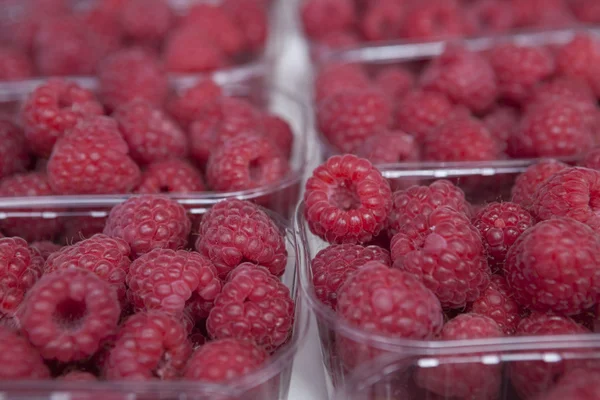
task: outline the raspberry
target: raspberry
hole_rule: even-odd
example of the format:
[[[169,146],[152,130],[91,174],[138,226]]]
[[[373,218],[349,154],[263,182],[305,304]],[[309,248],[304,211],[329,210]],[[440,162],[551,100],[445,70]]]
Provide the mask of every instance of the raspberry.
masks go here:
[[[115,290],[123,305],[126,292],[125,279],[131,263],[129,245],[121,239],[111,238],[102,234],[96,234],[90,238],[79,242],[70,246],[66,246],[49,256],[46,261],[45,268],[46,273],[52,272],[57,270],[73,268],[79,268],[87,270],[94,273],[103,280],[109,283]]]
[[[0,379],[4,381],[27,380],[36,380],[49,379],[50,375],[49,371],[36,349],[32,347],[30,343],[16,332],[6,327],[0,327],[0,361]]]
[[[191,223],[184,208],[174,200],[158,195],[140,195],[129,199],[117,205],[110,212],[104,230],[104,234],[125,240],[131,247],[133,259],[154,249],[157,248],[177,250],[183,248],[186,244],[191,227]]]
[[[20,128],[11,122],[7,120],[0,119],[0,179],[16,173],[25,171],[29,163],[29,157],[27,145]]]
[[[88,216],[84,216],[69,217],[65,222],[62,235],[63,243],[72,244],[90,237],[103,231],[107,218],[106,216],[97,217],[92,215]]]
[[[294,315],[294,303],[290,296],[289,289],[269,272],[267,268],[249,263],[242,263],[230,273],[221,293],[216,297],[214,305],[206,322],[207,331],[213,339],[222,339],[226,338],[249,339],[269,352],[273,352],[287,341],[292,330]]]
[[[94,117],[79,122],[76,126],[57,142],[47,164],[48,180],[53,190],[60,194],[104,194],[130,192],[139,181],[140,169],[128,155],[128,148],[119,131],[116,121],[107,117]]]
[[[219,47],[213,42],[204,37],[206,33],[205,29],[198,29],[196,25],[186,25],[177,29],[170,34],[166,43],[164,56],[167,69],[172,72],[181,73],[189,73],[208,72],[223,67],[226,63],[226,59],[225,55]]]
[[[420,220],[404,225],[391,241],[391,254],[394,267],[415,275],[431,290],[436,294],[444,308],[457,309],[464,308],[468,302],[476,300],[487,287],[489,283],[490,270],[485,257],[480,235],[475,227],[471,225],[469,218],[462,213],[446,207],[441,207],[431,212],[425,221]]]
[[[501,391],[502,375],[502,364],[481,365],[480,363],[453,363],[449,361],[445,363],[442,361],[440,366],[419,369],[415,377],[417,385],[434,393],[448,398],[479,399],[492,398]],[[457,340],[467,340],[503,337],[503,333],[494,320],[485,316],[474,314],[462,314],[451,320],[445,324],[440,334],[440,339],[448,341]]]
[[[308,37],[312,39],[318,39],[328,34],[345,30],[353,25],[356,17],[354,7],[351,0],[305,0],[301,10],[301,17],[304,29]]]
[[[423,159],[427,160],[444,161],[471,161],[494,160],[500,158],[500,152],[496,141],[483,123],[476,119],[468,117],[461,117],[448,120],[435,129],[428,135],[425,138],[423,149]]]
[[[317,104],[331,96],[343,91],[355,89],[356,90],[364,90],[369,88],[371,84],[369,78],[361,66],[357,64],[340,64],[334,63],[332,64],[326,64],[318,73],[315,80],[315,98]]]
[[[463,16],[459,4],[454,0],[431,0],[423,2],[415,2],[407,12],[402,30],[403,36],[407,38],[424,39],[445,38],[455,36],[462,36],[468,33],[469,29]]]
[[[16,81],[25,79],[34,75],[34,68],[31,62],[25,53],[17,49],[9,47],[0,47],[0,81]]]
[[[255,52],[264,48],[267,39],[269,27],[267,11],[267,6],[259,0],[248,0],[241,2],[234,0],[226,0],[221,3],[221,8],[225,11],[236,26],[241,30],[245,49],[251,52]]]
[[[596,147],[589,151],[582,162],[582,166],[588,168],[598,170],[600,170],[600,148]]]
[[[594,400],[600,397],[600,376],[598,371],[589,371],[577,369],[567,373],[560,379],[556,385],[550,388],[547,392],[541,394],[536,400],[560,400],[564,399],[577,400]]]
[[[317,108],[317,116],[318,128],[325,137],[334,147],[342,152],[353,152],[360,147],[366,138],[373,133],[385,130],[391,123],[391,106],[388,99],[380,92],[372,89],[355,89],[353,90],[341,91],[331,95],[322,101]]]
[[[145,164],[164,160],[170,158],[179,158],[185,156],[187,149],[187,139],[185,133],[157,107],[144,100],[137,100],[117,108],[113,116],[119,124],[120,131],[130,148],[131,157],[137,162]]]
[[[110,336],[116,329],[121,310],[116,292],[111,286],[93,273],[79,268],[70,268],[46,274],[29,290],[18,313],[22,330],[31,343],[38,349],[44,358],[67,362],[86,359],[98,350],[102,341]]]
[[[147,194],[158,193],[189,193],[202,192],[206,190],[201,173],[186,161],[177,159],[160,161],[150,164],[146,169],[142,175],[140,184],[136,190],[137,193],[143,193]]]
[[[150,311],[136,314],[128,318],[119,329],[115,343],[108,356],[105,367],[104,373],[109,380],[149,380],[157,378],[163,380],[171,380],[180,377],[192,352],[191,344],[187,338],[187,332],[181,320],[174,316],[158,311]]]
[[[543,160],[530,166],[521,174],[516,178],[515,183],[512,189],[512,202],[519,204],[527,210],[531,211],[531,207],[533,203],[535,194],[540,186],[556,173],[568,167],[568,165],[559,161],[553,160]]]
[[[565,361],[552,362],[538,361],[521,361],[511,363],[510,368],[510,377],[514,388],[521,398],[527,399],[544,392],[552,386],[557,379],[563,375],[565,367]],[[557,335],[578,334],[588,333],[589,331],[569,318],[561,316],[537,313],[533,314],[523,319],[519,325],[517,331],[517,336],[544,336],[548,335],[553,336]]]
[[[360,24],[361,30],[365,38],[369,41],[380,41],[397,39],[401,34],[401,28],[404,21],[405,11],[406,6],[403,2],[399,2],[395,0],[387,0],[370,3],[365,11]]]
[[[477,31],[483,33],[503,33],[513,28],[515,21],[513,10],[510,3],[501,1],[491,0],[479,0],[470,5],[467,11],[474,20],[477,27]]]
[[[26,218],[9,218],[3,219],[0,223],[1,230],[8,236],[16,236],[21,237],[28,241],[51,239],[59,233],[61,229],[61,221],[57,218],[24,217]],[[51,196],[54,194],[48,182],[48,179],[45,173],[37,172],[28,172],[30,173],[18,174],[7,177],[0,181],[0,197],[22,197]],[[12,211],[30,212],[35,210],[27,209],[14,210]]]
[[[271,140],[281,151],[286,158],[289,158],[292,153],[293,148],[294,136],[292,129],[286,120],[276,115],[264,114],[262,118],[262,125],[264,126],[265,136]]]
[[[54,243],[50,241],[36,241],[29,244],[30,248],[38,252],[42,257],[45,260],[52,254],[60,250],[62,247],[61,245]]]
[[[113,110],[120,106],[137,99],[145,100],[159,107],[165,99],[168,89],[167,75],[156,58],[150,54],[140,49],[135,48],[118,51],[106,58],[98,67],[98,79],[100,87],[100,95],[106,106]]]
[[[184,375],[187,380],[199,380],[205,382],[225,382],[232,381],[259,369],[268,359],[268,355],[265,350],[248,341],[228,338],[212,341],[207,343],[198,348],[191,357]]]
[[[547,49],[540,47],[523,47],[513,44],[502,44],[491,50],[490,57],[491,64],[496,74],[498,85],[499,94],[506,99],[517,103],[521,103],[525,102],[535,86],[544,79],[550,77],[554,72],[556,67],[554,57]]]
[[[389,216],[388,229],[388,233],[390,237],[394,235],[400,231],[404,225],[411,223],[419,223],[418,220],[427,219],[432,212],[438,208],[443,207],[448,207],[463,213],[467,216],[471,216],[471,206],[465,199],[463,191],[447,180],[437,180],[428,186],[414,186],[407,189],[398,191],[393,194],[393,206]]]
[[[497,94],[497,86],[494,72],[488,60],[479,54],[449,45],[441,55],[430,63],[421,76],[421,83],[424,89],[436,90],[447,95],[449,99],[456,103],[465,105],[475,112],[482,112],[489,108],[495,101]]]
[[[596,96],[600,96],[600,61],[600,42],[595,38],[589,35],[578,34],[574,37],[572,41],[562,47],[558,52],[556,56],[558,72],[565,75],[583,80],[594,92]]]
[[[399,66],[391,66],[383,69],[377,74],[374,80],[374,84],[382,91],[387,94],[392,101],[399,101],[409,92],[414,88],[416,83],[414,75],[409,70]]]
[[[578,106],[568,99],[562,100],[547,100],[530,107],[523,117],[519,125],[510,138],[508,151],[514,157],[553,157],[578,155],[590,149],[594,143],[594,137],[585,115]]]
[[[223,95],[221,87],[208,78],[200,81],[190,88],[186,90],[178,96],[171,98],[167,105],[170,114],[182,127],[186,128],[194,121],[202,117],[204,112],[215,112],[213,110],[218,107],[218,99]]]
[[[473,219],[473,223],[480,233],[482,237],[484,246],[491,266],[499,266],[503,264],[505,260],[507,252],[520,236],[524,232],[535,224],[535,221],[531,214],[518,204],[509,202],[499,203],[494,202],[487,205],[477,213]]]
[[[555,312],[567,315],[575,315],[592,306],[600,292],[600,273],[597,267],[600,262],[600,237],[588,226],[569,218],[557,218],[539,223],[525,232],[509,250],[505,264],[505,275],[516,300],[526,308],[543,312]]]
[[[35,89],[29,96],[23,106],[22,115],[25,135],[31,148],[36,154],[44,157],[49,155],[58,138],[62,137],[65,132],[73,128],[80,119],[103,114],[102,106],[97,101],[93,93],[80,87],[76,84],[57,79],[50,79]]]
[[[206,176],[208,184],[213,190],[222,192],[244,190],[262,187],[278,182],[286,176],[289,168],[287,161],[276,145],[264,137],[252,135],[240,135],[231,139],[210,155],[206,169]]]
[[[574,13],[578,20],[587,23],[600,23],[600,4],[593,0],[573,0],[569,2]]]
[[[312,281],[316,296],[326,305],[335,310],[337,303],[337,292],[339,288],[345,281],[350,274],[370,261],[376,261],[385,265],[391,266],[391,261],[389,252],[381,247],[375,246],[365,246],[350,244],[341,244],[339,245],[332,245],[318,252],[311,262]]]
[[[525,27],[529,26],[549,28],[555,28],[563,26],[559,23],[568,19],[570,13],[564,0],[511,0],[510,3],[512,7],[515,20],[516,27]]]
[[[200,225],[199,236],[195,245],[197,251],[210,259],[216,267],[220,277],[224,279],[228,273],[241,263],[247,261],[265,266],[274,276],[281,276],[285,269],[287,261],[287,254],[283,234],[267,214],[251,202],[234,199],[227,199],[216,204],[205,214]]]
[[[319,45],[322,45],[324,47],[315,47],[311,48],[312,54],[314,59],[319,59],[321,58],[319,54],[320,51],[329,51],[329,49],[343,49],[359,45],[360,40],[355,33],[351,32],[343,32],[332,32],[326,35],[319,40]]]
[[[385,131],[367,138],[361,147],[358,149],[357,154],[361,157],[367,159],[375,165],[382,164],[390,164],[407,161],[418,161],[420,158],[420,149],[413,136],[407,134],[401,131]]]
[[[29,247],[26,241],[17,237],[4,237],[0,239],[0,313],[10,316],[15,312],[21,303],[25,294],[36,282],[42,276],[44,260],[36,251]]]
[[[368,242],[378,235],[386,226],[388,216],[392,207],[392,194],[389,184],[377,169],[367,160],[348,154],[341,156],[333,156],[314,170],[312,175],[306,183],[304,197],[305,207],[304,214],[307,222],[312,232],[331,243],[364,243]]]
[[[396,126],[403,131],[412,135],[416,138],[418,142],[422,142],[427,134],[453,116],[454,112],[454,108],[445,95],[439,93],[428,91],[417,89],[407,93],[397,104],[396,119]]]
[[[467,312],[470,312],[488,317],[494,320],[506,335],[512,335],[514,334],[521,319],[521,311],[519,305],[512,297],[511,291],[504,277],[497,275],[493,275],[490,280],[490,284],[486,290],[468,308]]]
[[[514,108],[501,106],[494,109],[484,117],[481,120],[491,135],[496,141],[500,149],[504,150],[507,146],[509,138],[514,128],[518,125],[519,119],[519,114]]]
[[[58,379],[63,381],[74,382],[95,382],[99,380],[96,376],[89,372],[73,370],[59,377]]]
[[[168,3],[162,0],[128,0],[123,3],[119,10],[119,19],[125,34],[129,37],[135,40],[148,41],[157,41],[163,38],[169,29],[174,17]]]

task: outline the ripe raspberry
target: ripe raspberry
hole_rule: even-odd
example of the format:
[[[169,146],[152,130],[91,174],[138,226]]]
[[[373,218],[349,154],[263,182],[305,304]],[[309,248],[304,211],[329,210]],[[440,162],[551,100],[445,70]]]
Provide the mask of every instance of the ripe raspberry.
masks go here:
[[[453,0],[432,0],[424,2],[416,2],[412,4],[406,15],[402,30],[404,38],[425,39],[446,38],[456,36],[462,36],[469,33],[470,29],[463,15],[463,13],[457,1]]]
[[[401,131],[386,131],[378,134],[372,135],[366,139],[362,146],[357,150],[357,155],[366,159],[375,165],[390,164],[407,161],[418,161],[420,158],[420,149],[414,137]]]
[[[165,72],[156,58],[143,50],[134,48],[119,51],[106,58],[98,67],[98,77],[100,88],[100,95],[106,106],[113,110],[135,99],[145,100],[159,107],[164,102],[168,89],[168,80]]]
[[[436,90],[447,95],[449,99],[456,103],[465,105],[475,112],[481,112],[486,110],[494,103],[498,91],[494,72],[488,60],[481,55],[458,47],[448,46],[441,55],[430,63],[421,76],[421,86],[426,89]]]
[[[371,2],[367,7],[360,23],[360,28],[363,35],[368,41],[378,41],[398,39],[401,35],[401,30],[406,10],[406,3],[394,0],[385,0],[385,1]]]
[[[36,241],[29,244],[30,248],[38,252],[42,257],[45,260],[52,254],[60,250],[62,247],[61,245],[54,243],[50,241]]]
[[[358,45],[361,41],[354,32],[339,31],[341,32],[332,32],[319,39],[319,47],[311,47],[311,54],[314,59],[321,59],[320,52],[325,52],[331,49],[335,49],[336,50],[350,48]]]
[[[94,117],[79,122],[76,126],[57,142],[47,164],[48,180],[53,190],[60,194],[99,194],[122,193],[131,191],[139,181],[140,175],[140,169],[128,155],[128,148],[119,131],[116,121],[108,117]]]
[[[213,42],[203,37],[206,33],[205,29],[199,29],[194,25],[187,25],[174,30],[169,36],[166,43],[164,55],[166,67],[169,71],[177,73],[189,73],[208,72],[225,66],[226,62],[226,56],[218,46]]]
[[[42,358],[37,351],[27,340],[11,329],[4,327],[0,327],[0,380],[6,381],[25,380],[41,380],[50,378],[50,373]]]
[[[596,147],[589,151],[582,162],[582,167],[598,170],[600,170],[600,148]]]
[[[330,33],[335,32],[343,31],[351,27],[354,23],[356,18],[354,7],[351,0],[305,0],[301,10],[301,17],[304,29],[308,37],[312,39],[318,39]]]
[[[268,138],[278,147],[285,157],[289,159],[293,149],[294,135],[291,127],[286,120],[276,115],[264,114],[262,117],[262,124],[264,127],[265,136]]]
[[[251,202],[234,199],[227,199],[216,204],[205,214],[200,225],[199,236],[195,245],[197,251],[210,259],[216,267],[220,277],[224,279],[228,273],[241,263],[247,261],[265,266],[273,275],[278,276],[282,275],[285,269],[287,261],[287,253],[283,234],[267,214]]]
[[[340,64],[334,63],[332,64],[327,64],[319,71],[315,80],[315,99],[317,104],[331,96],[343,91],[355,89],[356,90],[363,90],[368,89],[371,85],[369,78],[363,68],[357,64]]]
[[[180,158],[186,155],[188,145],[185,133],[157,107],[145,100],[137,100],[117,108],[113,116],[119,124],[120,131],[128,144],[132,158],[139,163],[147,164],[172,158]]]
[[[184,208],[174,200],[160,195],[140,195],[129,199],[117,205],[110,212],[104,230],[104,234],[125,240],[131,247],[133,259],[156,248],[177,250],[183,248],[186,244],[191,227],[191,223]]]
[[[600,96],[600,42],[594,36],[580,34],[574,37],[572,41],[562,47],[558,52],[556,56],[558,72],[567,76],[577,78],[582,80],[592,89],[596,96]]]
[[[179,95],[171,98],[167,105],[170,114],[182,127],[186,128],[194,121],[202,117],[205,112],[212,113],[214,109],[218,107],[218,100],[223,95],[221,87],[209,79],[198,80],[196,84]]]
[[[467,12],[474,21],[477,32],[484,33],[503,33],[513,28],[515,21],[513,10],[510,3],[508,2],[492,0],[479,0],[469,5]]]
[[[290,296],[289,289],[269,272],[267,268],[250,263],[242,263],[230,273],[221,293],[216,297],[214,305],[206,322],[207,331],[213,339],[223,339],[228,338],[249,339],[269,352],[273,352],[287,341],[291,333],[294,316],[294,303]]]
[[[277,146],[265,137],[253,135],[238,135],[220,147],[209,157],[206,169],[206,178],[211,189],[222,192],[244,190],[267,186],[276,183],[285,177],[289,169],[288,162]]]
[[[232,381],[259,369],[268,359],[268,353],[262,348],[249,341],[228,338],[212,341],[207,343],[198,348],[191,357],[184,375],[185,379],[216,383]]]
[[[553,362],[537,361],[519,361],[510,364],[510,376],[513,386],[520,397],[526,399],[545,392],[548,389],[563,375],[566,366],[564,361]],[[571,319],[566,317],[548,314],[534,313],[524,318],[519,325],[517,331],[517,336],[536,336],[578,334],[588,333],[589,331]]]
[[[86,359],[97,351],[102,341],[110,336],[116,329],[121,310],[120,309],[116,291],[107,283],[93,273],[79,268],[70,268],[46,274],[29,290],[18,313],[22,330],[31,343],[38,349],[44,358],[67,362]]]
[[[491,135],[496,141],[499,148],[503,151],[506,149],[509,138],[514,128],[518,125],[519,119],[519,113],[513,108],[505,106],[499,106],[482,118],[483,123]]]
[[[36,154],[44,157],[49,155],[58,138],[62,137],[66,131],[73,128],[80,119],[103,114],[102,106],[97,101],[93,93],[80,87],[76,84],[57,79],[50,79],[35,89],[24,103],[22,114],[25,135],[31,148]]]
[[[531,211],[531,207],[533,203],[535,194],[540,186],[556,173],[568,167],[568,165],[559,161],[549,159],[551,160],[543,160],[530,166],[521,174],[516,178],[515,183],[512,189],[512,202],[519,204],[527,210]]]
[[[149,380],[157,378],[163,380],[171,380],[180,377],[192,352],[191,344],[187,337],[187,332],[182,321],[177,317],[158,311],[148,311],[141,313],[135,314],[127,319],[119,329],[115,343],[108,356],[104,370],[106,377],[110,380]]]
[[[269,29],[268,13],[267,6],[260,0],[247,0],[243,2],[236,0],[226,0],[221,3],[221,7],[228,15],[233,22],[241,31],[245,50],[251,52],[256,52],[264,48],[266,43]]]
[[[140,184],[137,188],[135,192],[148,194],[157,193],[189,193],[202,192],[206,190],[201,174],[198,170],[185,160],[175,159],[160,161],[150,164],[146,169],[142,175]]]
[[[20,128],[7,119],[0,119],[0,179],[16,173],[25,171],[29,163],[29,157],[27,145],[22,132]]]
[[[486,290],[468,307],[467,312],[469,312],[485,316],[494,320],[506,335],[512,335],[514,334],[521,319],[521,310],[518,304],[512,297],[511,291],[504,277],[497,275],[493,275],[490,280],[490,284]]]
[[[414,75],[409,70],[399,66],[391,66],[383,69],[378,73],[374,79],[374,84],[390,98],[394,102],[399,101],[414,88],[416,83]]]
[[[561,400],[565,399],[574,400],[594,400],[600,398],[600,373],[597,371],[589,371],[582,369],[576,369],[567,373],[559,380],[557,384],[553,386],[546,392],[541,394],[535,400]]]
[[[513,44],[502,44],[491,50],[490,57],[491,64],[496,74],[499,90],[501,97],[519,104],[524,103],[531,94],[533,88],[544,79],[550,77],[554,72],[556,67],[554,57],[547,49],[540,47],[523,47]]]
[[[332,245],[318,252],[311,262],[312,281],[316,296],[326,305],[335,310],[337,303],[337,291],[351,273],[360,268],[370,261],[376,261],[385,265],[391,266],[391,261],[389,251],[377,246],[365,246],[350,244],[340,244],[338,245]]]
[[[478,399],[494,398],[501,390],[502,376],[502,364],[483,365],[479,363],[453,363],[452,361],[444,362],[442,356],[441,366],[418,369],[415,377],[417,385],[441,396],[449,398]],[[445,341],[496,338],[504,336],[502,331],[493,319],[477,314],[462,314],[446,323],[441,331],[440,339]]]
[[[564,0],[511,0],[510,3],[513,9],[516,27],[527,27],[556,28],[563,27],[565,22],[570,22],[571,26],[575,22],[570,20],[571,14]]]
[[[129,38],[140,41],[160,41],[168,31],[174,19],[173,13],[168,3],[163,0],[128,0],[123,3],[119,10],[119,19],[124,32]]]
[[[18,49],[9,47],[0,47],[0,81],[19,81],[33,76],[34,72],[34,68],[26,53],[25,53]]]
[[[493,267],[500,266],[504,263],[507,252],[520,236],[524,232],[535,224],[535,221],[531,214],[518,204],[509,202],[498,203],[494,202],[487,205],[477,213],[473,219],[473,224],[477,228],[481,235],[488,259],[489,264]]]
[[[368,242],[378,235],[385,227],[392,205],[392,193],[388,182],[381,174],[368,160],[362,159],[350,154],[339,156],[333,156],[314,170],[312,175],[306,183],[304,197],[305,208],[304,212],[305,218],[312,232],[331,243],[364,243]]]
[[[411,223],[423,223],[434,210],[441,207],[448,207],[463,213],[467,216],[471,217],[471,206],[465,199],[463,191],[447,180],[436,180],[428,186],[414,186],[407,189],[398,191],[393,194],[393,206],[389,216],[388,229],[388,233],[390,237],[399,232],[404,225]]]
[[[539,223],[525,232],[509,250],[504,267],[506,277],[516,300],[526,308],[543,312],[555,312],[567,315],[575,315],[592,306],[600,292],[600,272],[597,267],[600,263],[600,237],[588,226],[569,218],[557,218]]]
[[[579,21],[586,23],[600,23],[600,5],[597,1],[593,0],[573,0],[569,2],[569,3],[574,14]]]
[[[385,130],[390,125],[391,119],[391,105],[388,99],[381,92],[371,89],[356,89],[352,90],[341,91],[329,96],[318,105],[317,112],[318,128],[331,145],[342,152],[349,153],[356,151],[362,144],[367,137],[376,132]]]
[[[116,238],[112,238],[102,234],[97,234],[87,239],[79,242],[70,246],[66,246],[49,256],[46,261],[45,268],[45,272],[47,273],[62,269],[79,268],[87,270],[94,273],[103,280],[109,283],[115,290],[123,305],[126,292],[125,279],[131,263],[130,256],[130,247],[125,241]]]

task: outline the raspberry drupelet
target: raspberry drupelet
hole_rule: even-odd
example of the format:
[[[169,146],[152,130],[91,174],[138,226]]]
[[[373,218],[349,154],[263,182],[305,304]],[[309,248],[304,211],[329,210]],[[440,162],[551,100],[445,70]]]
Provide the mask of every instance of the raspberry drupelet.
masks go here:
[[[540,186],[552,176],[556,173],[568,167],[568,165],[562,162],[555,160],[549,159],[547,160],[543,160],[530,166],[516,178],[512,191],[512,202],[519,204],[528,211],[531,211],[531,206],[532,206],[535,194]]]
[[[519,305],[512,296],[512,292],[506,281],[506,279],[500,275],[493,275],[490,280],[490,284],[486,290],[481,295],[481,296],[468,306],[466,311],[486,316],[494,320],[507,336],[514,334],[521,319],[522,312]]]
[[[50,373],[38,351],[23,337],[16,332],[3,326],[0,329],[0,380],[6,381],[25,380],[41,380],[50,378]]]

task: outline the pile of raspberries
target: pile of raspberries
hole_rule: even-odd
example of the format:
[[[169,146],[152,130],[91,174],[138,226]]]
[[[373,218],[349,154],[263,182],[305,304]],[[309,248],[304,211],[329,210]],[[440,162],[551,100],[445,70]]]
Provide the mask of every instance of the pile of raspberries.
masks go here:
[[[341,320],[360,331],[387,337],[420,340],[464,340],[524,336],[579,334],[593,332],[600,310],[600,147],[588,153],[580,166],[571,166],[557,160],[547,159],[531,165],[513,181],[511,201],[471,204],[461,189],[449,180],[436,180],[427,185],[416,185],[392,192],[390,184],[368,160],[350,154],[333,156],[317,168],[306,183],[304,217],[311,231],[327,243],[327,247],[318,252],[311,262],[312,290],[319,301]],[[415,390],[422,390],[452,399],[495,399],[501,391],[503,365],[449,363],[435,368],[421,368],[414,376]],[[581,361],[516,361],[508,366],[511,385],[523,400],[542,396],[564,375],[580,369],[600,375],[600,363],[587,362],[584,356]],[[353,341],[344,335],[337,335],[334,349],[345,369],[352,369],[383,351]],[[599,385],[597,378],[589,383]]]
[[[190,380],[217,383],[230,382],[265,366],[272,354],[286,344],[291,335],[295,306],[289,290],[280,280],[288,262],[285,234],[282,228],[254,203],[233,199],[219,202],[204,215],[199,225],[194,227],[185,209],[177,202],[163,195],[140,195],[127,200],[111,210],[101,233],[71,241],[65,246],[50,242],[29,242],[17,236],[0,237],[0,380],[53,379],[73,381],[122,380]]]
[[[344,48],[367,42],[387,41],[398,39],[416,39],[421,40],[505,33],[515,30],[530,29],[552,29],[572,27],[577,24],[593,24],[600,23],[600,4],[595,0],[303,0],[300,12],[305,34],[313,41],[331,48]]]
[[[205,72],[249,61],[261,53],[268,35],[268,0],[224,0],[217,5],[200,3],[191,6],[181,15],[171,8],[168,0],[98,0],[82,10],[72,10],[69,0],[34,0],[21,2],[21,17],[11,22],[0,26],[0,81],[14,81],[39,76],[94,75],[111,54],[127,48],[140,47],[159,60],[167,70],[174,73],[192,73]]]
[[[510,158],[575,157],[583,154],[600,142],[600,110],[596,101],[600,96],[600,39],[590,34],[580,33],[567,43],[552,47],[519,45],[512,43],[499,44],[484,52],[469,51],[460,45],[449,43],[441,55],[425,63],[380,66],[336,63],[326,64],[317,75],[315,83],[315,97],[318,128],[324,139],[335,153],[353,153],[378,165],[397,162],[424,161],[450,162],[500,160]]]

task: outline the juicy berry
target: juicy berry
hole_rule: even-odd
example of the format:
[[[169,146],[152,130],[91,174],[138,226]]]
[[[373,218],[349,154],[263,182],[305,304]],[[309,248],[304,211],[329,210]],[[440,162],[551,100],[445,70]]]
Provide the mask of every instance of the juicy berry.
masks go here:
[[[514,334],[521,319],[521,309],[518,303],[513,299],[511,290],[507,283],[505,278],[499,275],[493,275],[490,279],[490,284],[480,297],[471,303],[466,312],[470,312],[488,317],[494,320],[506,335],[512,335]]]
[[[530,210],[531,206],[532,206],[535,194],[540,186],[557,172],[569,167],[566,164],[559,161],[549,159],[551,160],[543,160],[530,166],[516,178],[512,191],[512,202],[520,204],[523,208]]]
[[[147,166],[142,174],[140,183],[135,191],[138,193],[150,194],[163,193],[193,193],[202,192],[206,190],[201,174],[195,167],[186,161],[181,159],[171,159],[167,160],[155,162]]]

